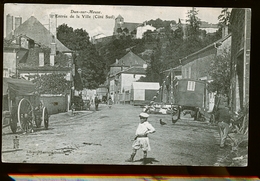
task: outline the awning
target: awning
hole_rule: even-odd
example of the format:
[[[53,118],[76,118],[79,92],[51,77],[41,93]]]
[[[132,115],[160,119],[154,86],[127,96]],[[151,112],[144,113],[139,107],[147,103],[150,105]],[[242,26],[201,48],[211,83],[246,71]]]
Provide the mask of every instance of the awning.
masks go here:
[[[22,79],[4,78],[3,79],[3,95],[6,95],[8,89],[13,92],[17,95],[33,95],[35,91],[35,84],[34,84],[30,81]]]

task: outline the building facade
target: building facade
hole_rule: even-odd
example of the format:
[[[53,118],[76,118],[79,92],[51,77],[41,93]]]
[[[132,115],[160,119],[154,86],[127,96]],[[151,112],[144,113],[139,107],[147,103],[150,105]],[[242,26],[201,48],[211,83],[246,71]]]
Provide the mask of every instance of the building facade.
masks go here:
[[[192,79],[197,80],[202,80],[207,82],[211,82],[212,80],[210,76],[209,75],[209,69],[211,64],[215,59],[216,56],[221,55],[224,51],[228,51],[230,49],[231,45],[231,34],[230,34],[217,41],[198,51],[185,57],[180,60],[182,65],[182,78]],[[205,107],[209,112],[213,110],[215,97],[214,98],[215,93],[211,93],[206,90],[206,94]]]
[[[134,53],[130,51],[123,57],[115,62],[114,64],[110,65],[110,70],[108,78],[109,86],[109,95],[115,103],[126,102],[130,102],[130,94],[131,86],[132,82],[135,82],[141,78],[141,77],[146,75],[146,62],[138,56],[134,54]]]
[[[233,112],[236,112],[244,108],[249,102],[249,93],[250,71],[250,54],[251,32],[251,9],[232,9],[231,14],[230,20],[231,24],[232,39],[231,54],[231,95],[230,104]]]

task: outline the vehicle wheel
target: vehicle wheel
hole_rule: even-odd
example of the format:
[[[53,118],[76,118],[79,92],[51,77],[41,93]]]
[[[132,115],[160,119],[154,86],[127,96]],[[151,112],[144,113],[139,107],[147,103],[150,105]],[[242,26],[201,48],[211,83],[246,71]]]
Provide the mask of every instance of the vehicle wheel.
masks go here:
[[[178,107],[173,107],[172,119],[172,123],[176,123],[178,120],[179,118],[180,120],[180,108]]]
[[[28,100],[24,98],[22,99],[21,99],[18,105],[18,113],[17,117],[18,119],[18,123],[19,123],[22,130],[26,132],[28,132],[33,126],[32,122],[33,120],[33,108],[29,100]]]
[[[46,107],[43,108],[42,117],[43,122],[44,120],[44,125],[45,129],[48,129],[49,121],[49,117],[48,112]]]

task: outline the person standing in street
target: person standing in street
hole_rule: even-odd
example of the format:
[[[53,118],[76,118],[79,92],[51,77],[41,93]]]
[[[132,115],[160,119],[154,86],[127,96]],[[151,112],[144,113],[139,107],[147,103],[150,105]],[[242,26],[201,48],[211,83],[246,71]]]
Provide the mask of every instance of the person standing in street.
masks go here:
[[[230,115],[228,105],[225,101],[223,106],[219,106],[218,110],[216,111],[215,120],[217,121],[219,130],[220,138],[220,146],[222,149],[225,145],[225,142],[229,132],[229,128],[231,116]]]
[[[108,102],[109,108],[111,108],[113,103],[112,99],[113,98],[109,97]]]
[[[94,101],[95,103],[95,110],[98,111],[98,106],[99,104],[98,93],[95,97]]]
[[[151,151],[148,135],[155,132],[155,128],[148,122],[148,117],[150,116],[146,113],[140,113],[139,115],[140,121],[135,134],[136,136],[132,145],[133,150],[131,155],[129,159],[125,160],[127,162],[133,162],[134,158],[136,154],[137,150],[142,149],[143,153],[143,159],[142,164],[144,165],[146,164],[147,152],[147,151]]]

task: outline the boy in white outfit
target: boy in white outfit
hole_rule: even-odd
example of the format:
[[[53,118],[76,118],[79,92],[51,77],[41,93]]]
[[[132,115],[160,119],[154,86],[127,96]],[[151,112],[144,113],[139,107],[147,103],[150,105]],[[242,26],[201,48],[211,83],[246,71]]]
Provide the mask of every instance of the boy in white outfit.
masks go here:
[[[155,129],[147,120],[149,116],[147,113],[140,113],[139,118],[140,116],[140,122],[138,126],[135,134],[136,136],[132,146],[133,150],[133,151],[129,159],[125,160],[128,162],[133,162],[135,156],[138,149],[139,151],[140,147],[143,151],[143,164],[146,164],[147,152],[151,150],[149,142],[148,134],[156,132],[155,131]]]

